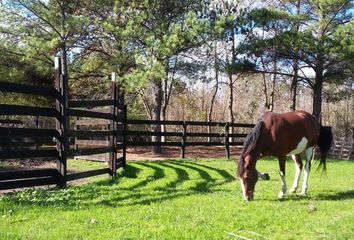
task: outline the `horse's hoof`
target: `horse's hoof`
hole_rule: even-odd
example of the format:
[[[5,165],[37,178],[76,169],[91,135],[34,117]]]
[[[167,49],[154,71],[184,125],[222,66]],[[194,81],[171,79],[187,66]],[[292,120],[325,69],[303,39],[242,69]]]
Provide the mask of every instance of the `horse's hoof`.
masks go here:
[[[261,179],[264,180],[270,180],[270,177],[268,173],[260,173],[258,174]]]
[[[288,191],[291,193],[296,193],[297,188],[296,190],[296,188],[292,188]]]
[[[266,180],[270,180],[270,175],[268,173],[264,173],[263,175],[263,179]]]
[[[278,194],[278,199],[283,199],[285,197],[285,193],[281,192]]]

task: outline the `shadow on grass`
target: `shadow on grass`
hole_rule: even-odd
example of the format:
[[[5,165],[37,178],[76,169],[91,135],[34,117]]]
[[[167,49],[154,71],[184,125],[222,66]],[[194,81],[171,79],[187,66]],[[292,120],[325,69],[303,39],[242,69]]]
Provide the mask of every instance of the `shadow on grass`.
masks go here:
[[[354,190],[350,190],[348,191],[336,192],[325,194],[319,194],[317,197],[316,195],[316,199],[321,200],[327,200],[336,201],[341,200],[354,199]]]
[[[172,163],[175,165],[189,169],[198,173],[198,174],[202,180],[197,182],[196,186],[191,188],[192,189],[196,191],[203,192],[208,192],[213,185],[215,185],[215,179],[212,178],[208,172],[199,167],[195,166],[194,165],[194,164],[191,165],[187,163],[180,164],[182,163],[176,161]]]
[[[220,189],[214,189],[229,182],[234,181],[234,177],[226,171],[201,164],[193,162],[166,161],[164,162],[138,162],[128,165],[118,178],[109,180],[102,180],[97,182],[74,186],[61,190],[57,189],[51,190],[30,190],[18,193],[7,194],[3,197],[3,201],[13,204],[45,206],[50,207],[52,206],[73,209],[80,209],[103,205],[113,207],[126,206],[145,205],[188,196],[195,195],[205,194],[209,192],[227,192],[232,190]],[[190,188],[183,184],[190,179],[191,172],[198,176],[194,178]],[[174,171],[173,177],[167,175],[171,170]],[[144,178],[139,178],[139,175],[144,175]]]
[[[348,190],[350,191],[335,192],[318,194],[314,195],[309,195],[293,194],[291,193],[287,194],[285,198],[278,199],[274,199],[270,200],[271,202],[277,201],[275,202],[281,201],[279,202],[294,201],[312,200],[321,201],[334,201],[347,200],[354,199],[354,190]],[[269,201],[268,199],[256,199],[259,200],[264,200]]]

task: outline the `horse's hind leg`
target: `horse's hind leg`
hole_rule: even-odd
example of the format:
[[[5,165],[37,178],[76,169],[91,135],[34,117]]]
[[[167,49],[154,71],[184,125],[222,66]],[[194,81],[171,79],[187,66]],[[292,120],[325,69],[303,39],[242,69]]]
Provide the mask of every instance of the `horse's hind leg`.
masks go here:
[[[292,155],[293,161],[294,159],[295,167],[295,175],[293,184],[290,190],[291,193],[295,193],[298,187],[298,185],[302,169],[302,165],[303,166],[301,158],[299,154],[295,155]]]
[[[305,149],[306,161],[306,162],[304,174],[304,179],[301,193],[302,195],[306,195],[307,193],[308,185],[308,181],[311,165],[311,161],[313,158],[314,152],[314,148],[312,147]]]
[[[283,156],[278,157],[280,172],[279,172],[281,179],[282,183],[281,186],[281,190],[278,195],[278,198],[284,198],[285,194],[287,190],[286,182],[285,177],[285,168],[286,158],[287,157]]]

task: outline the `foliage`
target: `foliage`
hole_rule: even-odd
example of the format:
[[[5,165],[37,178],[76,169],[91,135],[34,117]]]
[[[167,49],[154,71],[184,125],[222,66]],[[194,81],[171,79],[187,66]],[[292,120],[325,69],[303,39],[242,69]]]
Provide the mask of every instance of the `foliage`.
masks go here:
[[[287,70],[291,66],[295,67],[293,73],[280,72],[275,69],[265,71],[274,74],[289,75],[307,82],[308,86],[313,90],[313,114],[318,118],[320,117],[322,100],[322,92],[323,84],[329,81],[341,84],[350,77],[350,72],[352,61],[347,57],[353,55],[349,47],[353,34],[346,30],[342,30],[350,28],[352,15],[351,10],[353,6],[351,1],[346,0],[336,1],[319,0],[317,1],[280,1],[280,10],[269,7],[264,9],[256,9],[248,15],[247,29],[252,33],[246,45],[241,46],[241,50],[251,55],[262,59],[257,61],[264,66],[264,59],[270,58],[275,68],[277,63],[281,63]],[[312,68],[316,76],[307,76],[303,70],[307,68]]]
[[[88,99],[106,98],[109,93],[107,87],[111,72],[116,72],[120,83],[124,86],[128,96],[136,96],[131,115],[138,116],[145,109],[145,116],[161,115],[172,116],[175,108],[170,104],[188,100],[192,103],[178,105],[192,108],[185,111],[189,117],[202,118],[208,114],[208,109],[199,109],[209,104],[209,99],[201,99],[195,88],[207,89],[216,94],[212,101],[218,103],[218,115],[213,118],[222,119],[233,111],[239,115],[236,119],[245,120],[261,103],[253,103],[252,110],[246,113],[236,111],[242,103],[250,100],[236,94],[244,76],[252,80],[250,89],[264,89],[262,96],[248,96],[268,104],[275,95],[287,95],[295,74],[293,67],[296,61],[299,89],[309,86],[313,91],[314,105],[321,106],[322,98],[329,99],[345,100],[347,95],[340,92],[350,84],[353,74],[353,3],[348,0],[286,0],[269,2],[253,1],[199,1],[195,0],[175,1],[78,0],[60,1],[16,0],[0,2],[0,80],[48,86],[53,85],[53,57],[66,55],[71,98]],[[1,101],[19,104],[30,102],[34,104],[40,100],[33,98],[24,99],[2,94]],[[311,95],[301,90],[298,97],[302,102],[309,101]],[[264,79],[248,74],[262,72]],[[335,84],[336,92],[327,90]],[[306,72],[313,68],[315,76]],[[274,109],[287,110],[282,105]],[[223,106],[224,102],[228,102],[228,108]]]

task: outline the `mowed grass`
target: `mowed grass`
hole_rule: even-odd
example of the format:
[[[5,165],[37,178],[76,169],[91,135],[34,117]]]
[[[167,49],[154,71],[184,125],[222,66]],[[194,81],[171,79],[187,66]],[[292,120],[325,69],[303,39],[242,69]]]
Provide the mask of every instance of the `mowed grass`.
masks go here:
[[[128,162],[127,170],[119,173],[118,178],[112,180],[107,176],[91,178],[88,182],[62,189],[30,190],[0,196],[0,239],[354,239],[354,162],[329,160],[327,176],[313,170],[310,176],[309,195],[305,197],[294,194],[288,194],[285,200],[278,200],[277,195],[280,189],[277,161],[270,159],[258,161],[258,170],[268,172],[272,176],[270,181],[259,181],[256,186],[255,200],[247,203],[242,199],[240,184],[235,179],[235,162],[221,159],[215,160],[189,160]],[[69,165],[82,168],[97,168],[100,164],[81,161],[71,161]],[[287,181],[289,188],[292,183],[294,169],[292,161],[287,161]]]

